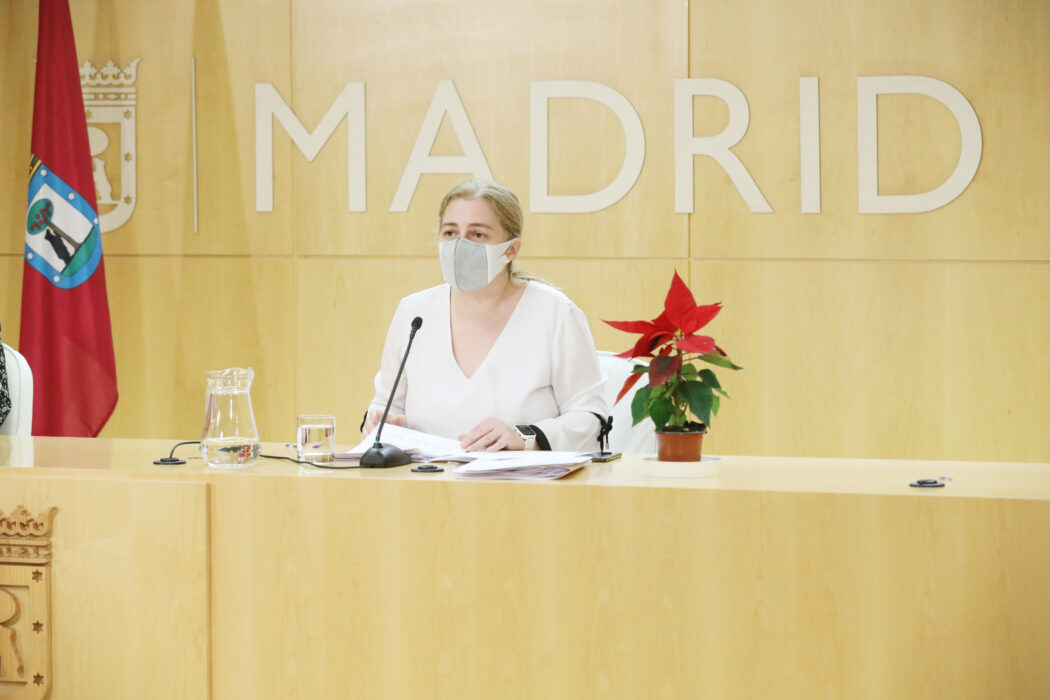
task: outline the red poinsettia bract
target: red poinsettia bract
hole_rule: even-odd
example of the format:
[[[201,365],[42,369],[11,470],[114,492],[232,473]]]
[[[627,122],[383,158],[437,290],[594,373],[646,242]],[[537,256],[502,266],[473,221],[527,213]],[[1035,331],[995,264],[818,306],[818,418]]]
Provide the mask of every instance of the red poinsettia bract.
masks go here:
[[[625,332],[642,334],[633,348],[617,355],[626,358],[652,358],[648,372],[650,386],[659,386],[679,371],[682,365],[682,353],[705,355],[716,353],[724,357],[726,353],[717,345],[712,337],[695,334],[719,314],[722,308],[721,304],[697,305],[693,295],[676,270],[661,314],[651,321],[605,321],[608,325]],[[643,373],[633,373],[625,382],[617,397],[617,403],[640,379]]]

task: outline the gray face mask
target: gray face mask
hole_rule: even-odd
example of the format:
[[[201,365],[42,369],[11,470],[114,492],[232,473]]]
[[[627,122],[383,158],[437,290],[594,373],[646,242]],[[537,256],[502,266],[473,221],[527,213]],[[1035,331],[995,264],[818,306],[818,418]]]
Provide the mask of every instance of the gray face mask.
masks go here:
[[[439,255],[442,272],[447,283],[459,292],[468,293],[481,289],[494,279],[510,261],[504,253],[515,240],[513,238],[503,243],[491,245],[487,245],[461,238],[439,242]]]

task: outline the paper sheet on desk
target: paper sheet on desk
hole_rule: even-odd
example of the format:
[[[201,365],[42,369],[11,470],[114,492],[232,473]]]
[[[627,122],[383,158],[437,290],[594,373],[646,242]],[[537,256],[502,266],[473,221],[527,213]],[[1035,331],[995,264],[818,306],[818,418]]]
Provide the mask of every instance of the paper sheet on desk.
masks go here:
[[[458,478],[473,479],[550,480],[560,478],[574,471],[589,461],[589,457],[580,453],[568,452],[499,452],[495,453],[472,453],[476,458],[453,471]]]
[[[383,444],[394,445],[412,455],[416,461],[425,461],[442,458],[466,457],[470,454],[464,451],[458,441],[387,423],[383,429],[382,438]],[[336,455],[337,458],[348,459],[358,458],[368,449],[374,445],[377,428],[349,452]]]
[[[453,461],[466,463],[453,472],[460,478],[513,479],[555,479],[567,475],[590,460],[584,453],[539,451],[465,452],[457,441],[390,424],[383,429],[382,442],[396,446],[412,455],[414,461]],[[349,452],[335,455],[337,460],[355,460],[375,443],[374,429],[364,440]]]

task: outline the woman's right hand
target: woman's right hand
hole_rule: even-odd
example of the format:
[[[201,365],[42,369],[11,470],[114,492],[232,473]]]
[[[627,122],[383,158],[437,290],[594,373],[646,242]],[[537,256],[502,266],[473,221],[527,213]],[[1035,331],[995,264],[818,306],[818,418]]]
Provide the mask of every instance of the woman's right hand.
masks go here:
[[[377,427],[384,412],[375,408],[368,411],[362,430],[362,440]],[[386,423],[404,427],[406,424],[406,415],[394,415],[388,414]]]

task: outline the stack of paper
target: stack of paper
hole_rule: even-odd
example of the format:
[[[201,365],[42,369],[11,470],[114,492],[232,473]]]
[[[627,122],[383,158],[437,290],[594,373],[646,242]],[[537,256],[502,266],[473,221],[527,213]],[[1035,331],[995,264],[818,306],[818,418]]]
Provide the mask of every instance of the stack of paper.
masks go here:
[[[468,479],[552,480],[563,477],[590,461],[589,457],[580,453],[566,452],[530,452],[469,453],[474,457],[471,461],[456,469],[453,473],[459,478]]]
[[[585,453],[540,451],[465,452],[457,441],[390,424],[383,428],[382,443],[394,445],[408,453],[418,462],[431,461],[460,462],[464,464],[453,472],[458,478],[473,479],[509,479],[542,480],[555,479],[565,476],[588,462],[590,457]],[[374,429],[361,443],[348,452],[335,455],[336,461],[356,460],[375,443]]]

